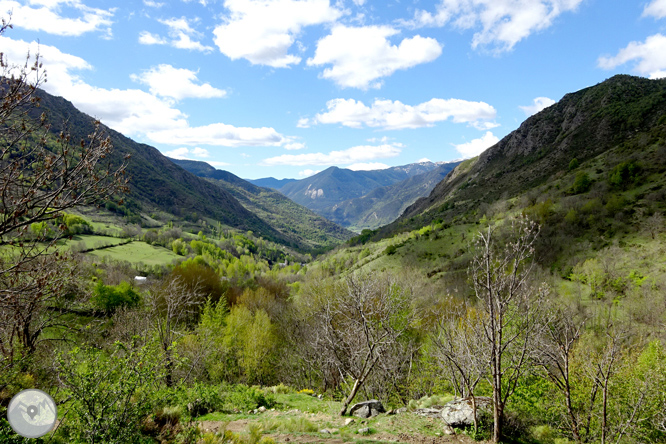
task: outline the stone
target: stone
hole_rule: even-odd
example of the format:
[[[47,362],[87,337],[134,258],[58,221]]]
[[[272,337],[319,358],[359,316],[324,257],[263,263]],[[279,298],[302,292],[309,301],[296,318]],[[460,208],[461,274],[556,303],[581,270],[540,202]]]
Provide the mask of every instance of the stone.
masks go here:
[[[385,413],[386,411],[383,405],[380,401],[376,400],[363,401],[365,402],[358,403],[352,406],[349,412],[352,415],[362,418],[367,418],[375,416],[381,413]]]
[[[345,419],[344,425],[347,426],[351,424],[355,423],[355,420],[351,418],[346,418],[348,419]]]
[[[358,430],[358,433],[364,435],[370,434],[370,429],[367,427],[366,427]]]
[[[259,412],[262,413],[266,411],[266,407],[262,406],[261,405],[258,409]]]
[[[474,419],[472,407],[471,398],[467,397],[468,398],[458,399],[451,401],[444,406],[441,411],[441,418],[446,424],[452,427],[464,427],[474,425]],[[485,397],[477,397],[475,398],[477,409],[477,420],[480,415],[490,412],[492,408],[492,402],[491,398]]]
[[[455,434],[455,430],[450,426],[449,425],[445,425],[442,430],[444,434],[449,435],[453,435]]]
[[[319,431],[321,432],[319,433],[326,434],[332,434],[332,432],[327,429],[323,429]]]
[[[439,408],[432,407],[430,408],[422,408],[415,410],[415,414],[422,416],[436,418],[440,417],[443,407]]]

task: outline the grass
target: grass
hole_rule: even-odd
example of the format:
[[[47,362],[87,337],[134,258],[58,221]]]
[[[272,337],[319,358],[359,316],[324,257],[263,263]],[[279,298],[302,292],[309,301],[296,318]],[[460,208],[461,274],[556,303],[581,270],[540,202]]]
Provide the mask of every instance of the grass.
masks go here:
[[[107,249],[95,251],[88,253],[101,258],[105,257],[112,260],[121,261],[127,261],[131,263],[142,263],[146,265],[164,265],[171,264],[174,260],[182,258],[164,247],[153,246],[141,241],[135,241],[128,244],[112,247]]]
[[[64,240],[63,245],[64,245],[70,248],[73,246],[80,246],[81,244],[85,245],[84,249],[99,248],[104,246],[113,245],[117,245],[124,242],[127,242],[127,239],[118,238],[106,236],[96,235],[77,235],[69,239]]]

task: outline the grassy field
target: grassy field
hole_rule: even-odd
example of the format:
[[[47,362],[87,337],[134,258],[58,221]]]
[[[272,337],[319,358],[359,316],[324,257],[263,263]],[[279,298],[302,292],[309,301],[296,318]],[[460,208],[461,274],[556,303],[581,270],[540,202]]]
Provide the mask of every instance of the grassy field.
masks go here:
[[[127,261],[131,263],[142,263],[146,265],[164,265],[171,264],[173,261],[182,257],[177,255],[170,250],[162,247],[153,246],[141,241],[133,241],[131,243],[101,250],[97,250],[89,253],[87,253],[99,257],[107,257],[108,259],[120,261]]]
[[[342,417],[338,415],[342,403],[299,393],[276,394],[276,402],[273,408],[263,412],[227,414],[219,413],[212,413],[196,418],[196,422],[204,432],[223,434],[224,430],[248,436],[253,429],[271,437],[275,442],[340,444],[341,443],[406,443],[411,444],[470,443],[474,441],[460,431],[458,435],[448,436],[444,434],[444,424],[441,420],[419,416],[409,412],[392,415],[384,414],[365,419],[349,416]]]
[[[78,250],[87,249],[99,248],[111,245],[117,245],[127,241],[127,239],[96,235],[77,235],[72,237],[72,239],[65,239],[59,244],[70,248],[73,247],[80,249]]]

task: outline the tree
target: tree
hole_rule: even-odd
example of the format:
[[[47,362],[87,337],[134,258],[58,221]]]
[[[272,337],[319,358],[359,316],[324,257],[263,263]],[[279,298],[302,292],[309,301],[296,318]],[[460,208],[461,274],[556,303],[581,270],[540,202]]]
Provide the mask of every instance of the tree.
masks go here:
[[[585,319],[569,307],[562,307],[556,309],[546,322],[545,328],[541,331],[540,344],[540,354],[537,362],[545,371],[551,381],[563,395],[567,414],[567,421],[573,437],[578,443],[582,442],[579,419],[574,407],[573,396],[574,378],[571,366],[575,347],[583,331]]]
[[[59,253],[51,248],[68,227],[64,224],[51,230],[48,226],[62,215],[64,210],[77,206],[99,204],[119,192],[127,191],[126,160],[114,166],[110,160],[112,145],[99,122],[95,122],[95,130],[85,140],[73,141],[67,133],[52,134],[46,114],[38,114],[39,103],[38,87],[47,80],[38,54],[33,59],[29,55],[23,65],[13,65],[0,52],[0,246],[3,250],[0,260],[0,358],[0,365],[11,365],[19,355],[32,354],[43,330],[58,325],[58,320],[64,309],[73,299],[64,297],[73,294],[70,289],[74,284],[76,273],[67,256]],[[6,21],[1,20],[0,36],[12,26]]]
[[[488,347],[490,367],[489,376],[493,394],[493,419],[494,423],[493,440],[497,443],[501,440],[505,406],[507,402],[516,389],[517,384],[537,350],[537,334],[540,327],[542,304],[546,291],[545,286],[535,286],[529,281],[534,265],[531,259],[534,253],[534,243],[539,231],[538,225],[525,219],[512,220],[508,232],[508,239],[503,243],[497,228],[491,226],[476,235],[474,247],[474,255],[470,269],[470,275],[481,314],[479,318]]]
[[[482,314],[469,304],[465,302],[447,311],[441,319],[437,335],[434,339],[436,357],[452,371],[453,377],[458,383],[463,398],[469,397],[471,401],[474,420],[474,431],[478,432],[477,406],[475,392],[477,385],[488,374],[490,352],[488,354],[488,346],[482,327],[483,323]]]
[[[310,346],[318,352],[320,366],[335,369],[342,381],[349,378],[354,382],[344,401],[339,415],[343,416],[359,390],[377,367],[378,362],[386,357],[395,349],[398,342],[405,338],[416,317],[412,304],[411,293],[397,284],[393,279],[354,275],[349,275],[344,282],[327,288],[333,291],[319,293],[309,300],[317,304],[312,313],[313,328],[310,333]]]
[[[157,335],[159,345],[164,355],[165,363],[165,382],[169,387],[173,385],[173,372],[175,363],[173,348],[182,326],[188,322],[193,323],[203,299],[201,292],[197,286],[191,287],[185,284],[178,278],[172,278],[156,285],[148,291],[147,298],[150,318],[152,326]]]

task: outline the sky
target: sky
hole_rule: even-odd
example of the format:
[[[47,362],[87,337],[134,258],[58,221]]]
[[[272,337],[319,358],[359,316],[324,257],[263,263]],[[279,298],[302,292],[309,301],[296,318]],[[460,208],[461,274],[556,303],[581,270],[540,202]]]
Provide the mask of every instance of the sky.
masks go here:
[[[332,166],[355,169],[377,169],[423,161],[451,161],[475,156],[517,128],[527,117],[561,99],[564,95],[601,82],[619,73],[654,78],[666,77],[666,0],[158,0],[0,0],[0,15],[14,25],[0,36],[0,51],[10,63],[21,64],[39,54],[48,79],[42,88],[73,103],[76,107],[136,141],[152,145],[168,156],[203,161],[244,178],[303,178]]]

